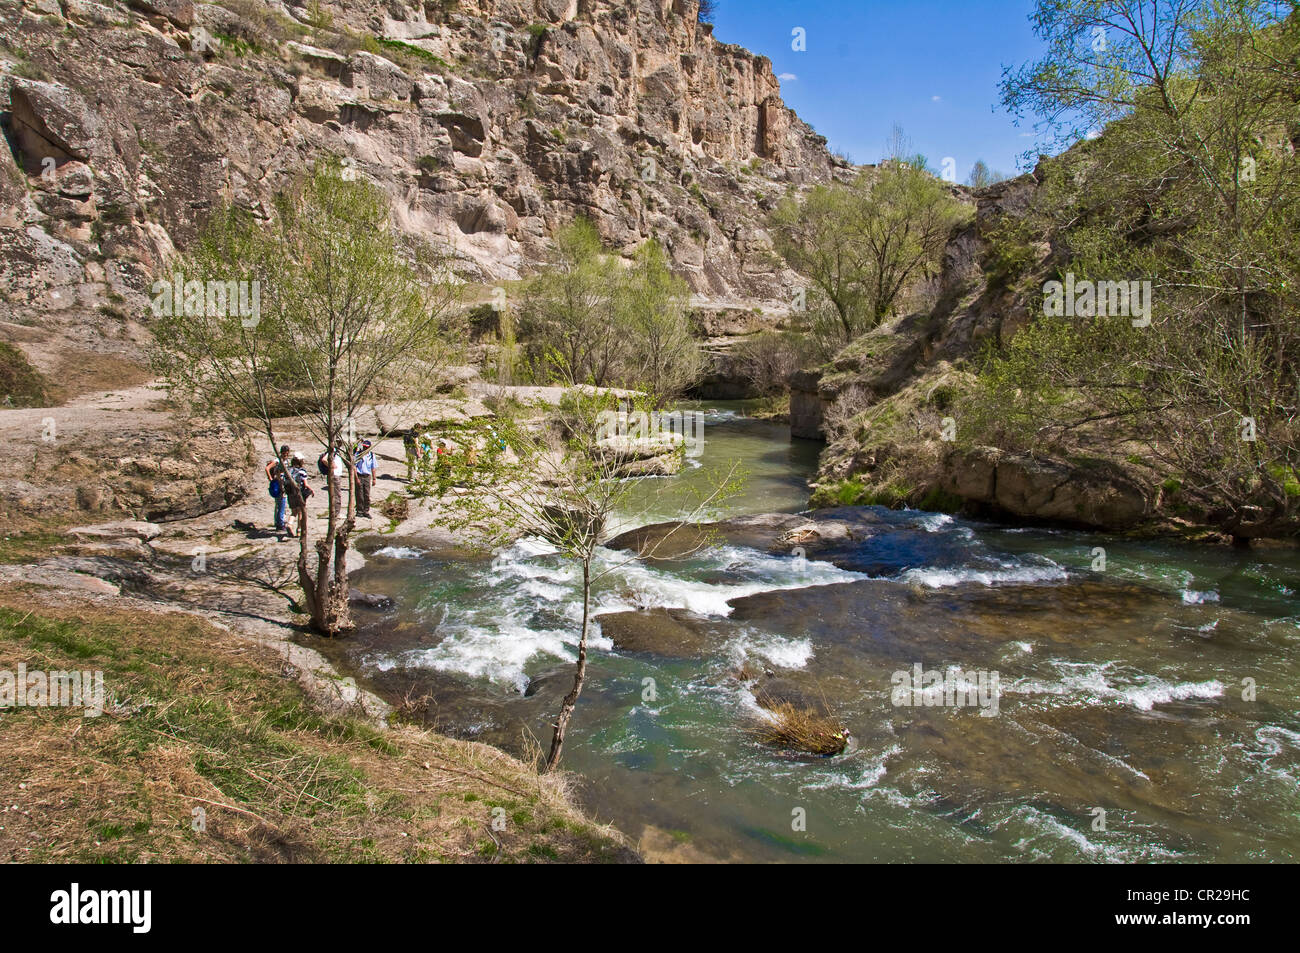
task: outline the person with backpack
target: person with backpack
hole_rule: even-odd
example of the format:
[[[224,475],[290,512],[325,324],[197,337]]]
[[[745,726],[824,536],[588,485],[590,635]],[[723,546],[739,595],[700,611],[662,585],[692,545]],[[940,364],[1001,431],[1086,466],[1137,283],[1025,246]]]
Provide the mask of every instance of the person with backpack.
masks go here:
[[[276,533],[287,532],[286,515],[288,498],[281,481],[287,473],[290,465],[290,448],[287,444],[280,447],[278,458],[270,461],[265,468],[268,481],[268,491],[274,502],[274,528]]]
[[[403,434],[403,445],[405,454],[407,471],[407,483],[412,482],[416,470],[418,466],[420,453],[417,440],[413,431],[408,431]]]
[[[356,514],[357,518],[371,519],[371,490],[377,480],[376,463],[371,441],[363,439],[358,443],[354,454],[357,477],[357,499]]]
[[[288,472],[289,478],[295,482],[299,490],[299,499],[291,500],[292,516],[295,526],[291,528],[290,535],[299,536],[305,532],[307,516],[306,509],[306,500],[313,496],[314,492],[307,482],[308,474],[305,468],[305,461],[301,454],[295,453],[292,457]]]
[[[342,449],[337,443],[332,451],[325,451],[318,457],[317,467],[321,476],[328,479],[332,468],[336,483],[342,486],[346,473]]]

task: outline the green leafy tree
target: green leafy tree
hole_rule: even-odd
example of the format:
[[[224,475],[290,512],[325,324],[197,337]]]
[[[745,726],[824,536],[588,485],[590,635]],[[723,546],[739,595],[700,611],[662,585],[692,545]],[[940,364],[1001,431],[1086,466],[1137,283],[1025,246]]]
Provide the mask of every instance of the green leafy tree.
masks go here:
[[[604,387],[611,381],[616,368],[616,354],[619,344],[612,318],[611,290],[619,278],[617,262],[603,252],[598,232],[590,221],[582,218],[556,232],[556,262],[525,285],[520,308],[519,332],[531,363],[565,384],[586,383]]]
[[[412,398],[437,380],[455,288],[440,256],[425,246],[404,243],[389,226],[390,206],[379,188],[346,174],[338,163],[323,162],[277,197],[271,222],[262,225],[245,211],[227,207],[215,213],[192,249],[173,263],[173,272],[201,285],[245,282],[259,289],[260,313],[253,316],[204,304],[155,308],[153,360],[173,396],[195,411],[225,419],[237,427],[264,436],[275,457],[281,415],[296,410],[299,424],[312,434],[322,452],[352,443],[357,415],[378,386],[402,388]],[[313,628],[331,636],[350,629],[346,559],[355,522],[355,469],[346,453],[348,494],[332,473],[327,477],[328,514],[325,532],[313,542],[307,520],[301,525],[297,572]],[[281,469],[280,478],[295,506],[303,504],[299,488]]]
[[[604,250],[594,224],[580,218],[556,234],[557,261],[525,284],[519,311],[518,334],[531,368],[542,378],[572,385],[647,387],[662,401],[681,393],[698,378],[704,366],[701,352],[692,335],[688,312],[690,292],[685,282],[671,272],[661,246],[652,240],[643,244],[629,268]]]
[[[970,209],[952,196],[948,187],[913,161],[891,161],[877,169],[864,169],[853,183],[818,186],[800,198],[792,196],[782,201],[771,217],[775,244],[792,269],[809,278],[813,293],[809,301],[809,329],[825,350],[834,350],[881,324],[893,311],[905,290],[913,283],[937,273],[942,251],[953,229],[969,219]]]
[[[1151,280],[1154,304],[1149,326],[1137,327],[1113,316],[1044,317],[997,356],[986,372],[986,395],[1005,422],[1020,421],[1022,437],[1033,427],[1036,440],[1099,439],[1145,445],[1144,457],[1176,475],[1181,494],[1200,510],[1196,515],[1241,538],[1294,522],[1297,500],[1297,288],[1300,272],[1294,236],[1300,213],[1300,176],[1294,144],[1300,136],[1294,108],[1300,77],[1300,26],[1290,4],[1172,0],[1040,0],[1032,20],[1049,47],[1046,56],[1003,77],[1003,102],[1016,113],[1036,115],[1044,132],[1060,144],[1077,144],[1072,152],[1048,165],[1035,213],[1057,236],[1065,258],[1058,268],[1084,280]]]
[[[625,349],[619,378],[625,383],[639,382],[658,404],[682,393],[701,376],[704,365],[703,353],[693,336],[689,315],[689,288],[682,278],[672,273],[662,247],[651,239],[638,249],[634,263],[616,286],[616,322]]]

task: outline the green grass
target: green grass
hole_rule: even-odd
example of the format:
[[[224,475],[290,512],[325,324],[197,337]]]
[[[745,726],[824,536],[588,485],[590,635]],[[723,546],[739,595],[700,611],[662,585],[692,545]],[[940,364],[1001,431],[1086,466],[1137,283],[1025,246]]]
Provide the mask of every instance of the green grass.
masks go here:
[[[231,861],[396,862],[488,859],[479,847],[492,818],[489,798],[506,793],[511,824],[491,842],[493,862],[614,860],[628,856],[616,838],[586,822],[528,768],[495,750],[404,727],[385,731],[358,716],[324,714],[313,706],[297,681],[282,675],[283,660],[270,649],[249,645],[193,616],[100,610],[91,606],[33,611],[31,593],[9,592],[0,598],[0,669],[103,671],[107,712],[91,719],[72,708],[16,708],[0,712],[0,743],[10,755],[0,763],[0,801],[22,807],[0,827],[0,859],[33,862]],[[195,807],[206,811],[206,830],[193,830]]]
[[[913,491],[905,487],[889,484],[877,487],[864,485],[859,479],[851,478],[832,485],[819,487],[810,500],[812,507],[855,506],[882,506],[890,508],[899,508],[906,505]],[[943,501],[944,497],[936,497],[932,502]]]
[[[361,49],[379,55],[396,56],[400,65],[410,68],[425,68],[433,66],[444,72],[452,71],[451,65],[435,54],[418,46],[398,40],[383,37],[367,35],[361,39]]]
[[[35,530],[19,533],[10,533],[0,536],[0,564],[15,564],[31,562],[54,554],[59,547],[67,543],[67,539],[60,533],[52,530]]]

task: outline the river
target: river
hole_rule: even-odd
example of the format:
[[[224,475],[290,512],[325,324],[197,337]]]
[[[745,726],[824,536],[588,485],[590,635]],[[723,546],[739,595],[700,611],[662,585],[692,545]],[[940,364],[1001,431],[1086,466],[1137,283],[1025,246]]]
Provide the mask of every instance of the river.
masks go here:
[[[1300,555],[1288,548],[1241,551],[1210,546],[1132,540],[1068,530],[997,525],[929,513],[865,508],[841,514],[854,528],[832,561],[721,539],[707,550],[675,561],[645,563],[608,552],[594,596],[597,613],[634,612],[681,643],[665,653],[617,650],[603,632],[595,636],[589,676],[566,742],[564,766],[582,775],[586,807],[633,837],[650,859],[673,861],[1295,861],[1300,855],[1300,605]],[[359,610],[361,630],[333,648],[343,666],[390,699],[424,698],[429,725],[521,753],[528,734],[547,745],[550,722],[570,684],[579,609],[576,570],[527,539],[489,561],[387,540],[372,545],[353,585],[396,600],[390,610]],[[748,470],[744,490],[724,503],[721,517],[802,510],[819,446],[790,440],[787,427],[744,417],[744,404],[708,404],[704,454],[679,477],[648,482],[626,524],[671,519],[734,458]],[[822,704],[851,731],[850,747],[836,758],[802,759],[762,746],[753,730],[763,715],[753,696],[759,684],[779,686]],[[933,704],[897,690],[898,674],[919,671],[998,681],[994,704]]]

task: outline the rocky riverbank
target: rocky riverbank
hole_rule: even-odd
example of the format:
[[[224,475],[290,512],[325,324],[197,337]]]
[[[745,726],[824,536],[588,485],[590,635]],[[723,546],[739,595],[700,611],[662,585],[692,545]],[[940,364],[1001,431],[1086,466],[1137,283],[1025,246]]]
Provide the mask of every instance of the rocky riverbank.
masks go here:
[[[119,648],[131,639],[118,627],[121,620],[138,620],[141,634],[179,614],[216,640],[218,652],[246,652],[269,678],[287,680],[310,708],[325,718],[364,724],[397,747],[433,745],[444,768],[425,766],[416,777],[431,793],[450,784],[464,790],[464,804],[477,803],[486,820],[467,818],[474,836],[439,825],[420,847],[402,843],[396,830],[381,859],[632,859],[616,834],[586,822],[567,799],[563,778],[539,779],[531,767],[485,746],[455,742],[399,726],[393,706],[346,677],[319,651],[321,641],[307,630],[297,599],[297,540],[280,541],[271,530],[273,501],[265,494],[260,454],[228,435],[224,443],[178,443],[190,466],[157,473],[139,491],[150,503],[138,504],[124,492],[107,493],[92,510],[83,495],[63,499],[64,473],[58,466],[26,469],[27,479],[5,502],[21,509],[27,530],[15,526],[0,542],[0,583],[32,616],[56,627],[79,617],[105,620]],[[158,391],[142,388],[128,392],[93,395],[66,407],[0,411],[0,430],[36,458],[85,459],[89,478],[116,487],[123,464],[110,459],[96,467],[105,443],[142,448],[158,422],[171,419]],[[401,438],[377,442],[378,477],[373,520],[362,522],[354,541],[375,549],[367,537],[452,547],[455,541],[441,528],[436,499],[406,496],[406,460]],[[467,397],[370,408],[364,425],[372,431],[392,431],[408,419],[449,425],[489,412],[476,397]],[[203,498],[199,472],[233,452],[239,461],[226,476],[232,489],[218,501],[186,510],[165,506],[167,500]],[[511,799],[511,811],[529,822],[510,821],[509,837],[487,823],[500,786],[533,793]],[[311,451],[310,438],[290,421],[284,421],[280,436],[293,447]],[[248,848],[246,830],[227,853],[194,854],[192,859],[236,859]],[[310,500],[308,519],[318,526],[327,515],[324,492]],[[233,794],[219,800],[231,816],[254,809]],[[520,388],[520,398],[559,400],[559,392]],[[56,439],[45,444],[35,423],[53,417]],[[285,859],[312,859],[333,848],[316,844]],[[8,792],[7,775],[0,778],[7,803],[29,803],[32,796]],[[349,554],[350,572],[365,563],[355,548]],[[285,829],[298,830],[294,817],[283,817]],[[97,517],[100,521],[68,526],[68,521]],[[63,845],[80,857],[85,844]],[[156,512],[166,520],[131,519]],[[104,807],[107,824],[116,825],[111,809]],[[369,605],[365,593],[355,593],[356,602]],[[149,704],[166,705],[172,701],[158,697]],[[140,857],[153,850],[140,841]]]
[[[1152,448],[1139,440],[1118,438],[1100,422],[1078,426],[1025,451],[981,444],[972,421],[973,395],[984,346],[1007,342],[1041,310],[1043,280],[1067,255],[1067,236],[1008,250],[1003,233],[1028,213],[1044,172],[1035,172],[976,192],[977,215],[946,244],[934,306],[893,318],[847,345],[829,364],[794,374],[789,380],[792,430],[796,437],[826,440],[813,505],[880,504],[1108,531],[1237,541],[1295,538],[1300,532],[1300,518],[1280,507],[1247,506],[1238,512],[1212,491],[1195,491],[1158,462]],[[1004,272],[1004,258],[1013,253],[1026,256],[1013,283]],[[1284,487],[1290,501],[1300,497],[1300,487],[1290,480]]]

